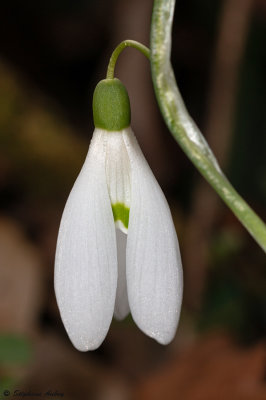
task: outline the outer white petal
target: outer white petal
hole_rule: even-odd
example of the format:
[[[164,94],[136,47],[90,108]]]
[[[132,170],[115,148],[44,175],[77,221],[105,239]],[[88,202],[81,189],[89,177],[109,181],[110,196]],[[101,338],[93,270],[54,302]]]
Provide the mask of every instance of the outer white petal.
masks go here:
[[[118,267],[118,276],[117,289],[115,307],[114,315],[117,320],[121,320],[125,318],[129,313],[129,308],[127,292],[126,271],[126,251],[127,235],[120,230],[118,228],[116,231],[117,245]]]
[[[131,199],[127,246],[127,285],[130,309],[134,320],[142,331],[162,344],[168,344],[174,337],[178,323],[182,299],[183,283],[183,277],[181,260],[178,242],[169,207],[162,191],[159,186],[148,165],[131,130],[127,129],[122,133],[127,147],[131,168]]]
[[[62,319],[69,336],[75,347],[82,351],[92,350],[97,348],[105,338],[111,322],[114,309],[117,280],[117,265],[115,227],[107,186],[105,172],[105,144],[107,132],[96,129],[94,133],[86,160],[67,201],[62,218],[58,237],[55,266],[55,292]]]

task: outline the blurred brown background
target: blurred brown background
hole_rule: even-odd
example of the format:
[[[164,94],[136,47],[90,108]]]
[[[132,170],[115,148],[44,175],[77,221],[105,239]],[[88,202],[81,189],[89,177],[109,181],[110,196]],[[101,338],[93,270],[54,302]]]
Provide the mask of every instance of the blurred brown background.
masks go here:
[[[165,348],[143,335],[130,318],[123,322],[113,322],[107,337],[102,346],[94,352],[80,353],[73,348],[67,337],[60,319],[53,288],[53,266],[57,232],[64,204],[86,154],[93,130],[91,103],[93,90],[99,80],[104,78],[110,54],[116,45],[124,39],[136,39],[149,46],[149,29],[152,6],[152,0],[89,0],[65,1],[59,0],[42,2],[14,0],[0,3],[0,398],[12,398],[15,389],[29,394],[23,398],[85,399],[100,400],[154,399],[211,400],[216,399],[249,400],[266,399],[266,359],[265,344],[266,322],[266,280],[265,255],[186,158],[165,127],[156,104],[147,60],[134,49],[127,49],[121,56],[117,65],[116,74],[128,88],[132,107],[132,125],[145,155],[165,193],[170,204],[180,242],[185,274],[184,301],[180,323],[175,340]],[[172,60],[178,83],[189,111],[207,138],[215,154],[235,187],[265,221],[266,211],[266,0],[178,0],[174,18]]]

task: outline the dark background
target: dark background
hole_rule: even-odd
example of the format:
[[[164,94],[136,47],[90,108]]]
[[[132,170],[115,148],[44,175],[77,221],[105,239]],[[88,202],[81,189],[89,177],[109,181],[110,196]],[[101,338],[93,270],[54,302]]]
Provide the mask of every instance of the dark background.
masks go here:
[[[0,399],[4,390],[30,390],[44,393],[49,390],[64,393],[64,399],[180,399],[184,400],[213,399],[266,399],[265,367],[266,299],[265,255],[236,219],[198,173],[182,152],[164,125],[155,100],[148,61],[134,49],[126,49],[119,59],[115,73],[128,88],[132,109],[132,125],[143,151],[169,202],[179,238],[184,270],[184,301],[180,323],[175,340],[165,348],[143,335],[129,317],[123,322],[113,322],[106,339],[98,351],[82,354],[73,349],[64,330],[56,304],[53,287],[53,265],[58,226],[66,199],[85,157],[93,130],[91,102],[93,91],[98,81],[104,78],[111,52],[119,42],[125,39],[139,40],[148,46],[152,4],[152,0],[91,0],[35,2],[17,0],[0,4]],[[266,2],[262,0],[178,0],[176,7],[173,30],[172,62],[180,90],[191,115],[201,129],[230,180],[238,191],[264,220],[266,215],[266,45]]]

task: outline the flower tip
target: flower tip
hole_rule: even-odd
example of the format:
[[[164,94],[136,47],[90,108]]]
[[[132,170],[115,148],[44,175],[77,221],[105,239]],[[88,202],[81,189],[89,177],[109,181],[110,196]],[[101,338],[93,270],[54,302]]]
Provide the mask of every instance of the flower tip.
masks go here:
[[[90,340],[89,338],[85,338],[81,336],[79,336],[71,337],[69,333],[68,332],[70,340],[73,345],[78,351],[83,352],[91,351],[95,350],[100,347],[100,346],[105,338],[97,338],[94,340]]]
[[[149,330],[142,330],[146,335],[153,339],[158,343],[162,345],[167,345],[172,342],[175,336],[177,328],[174,328],[176,329],[170,331],[154,330],[149,331]]]
[[[174,334],[164,333],[166,334],[158,333],[157,333],[150,337],[157,341],[158,343],[165,346],[172,342],[175,336],[176,331]]]

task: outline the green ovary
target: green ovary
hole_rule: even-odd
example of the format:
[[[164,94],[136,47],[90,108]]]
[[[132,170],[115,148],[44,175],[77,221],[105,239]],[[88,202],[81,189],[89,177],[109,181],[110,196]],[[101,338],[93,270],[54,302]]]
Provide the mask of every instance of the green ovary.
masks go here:
[[[129,211],[131,210],[122,203],[115,203],[117,204],[112,204],[112,208],[114,219],[114,221],[118,221],[119,220],[122,222],[126,229],[128,229],[129,215]]]

